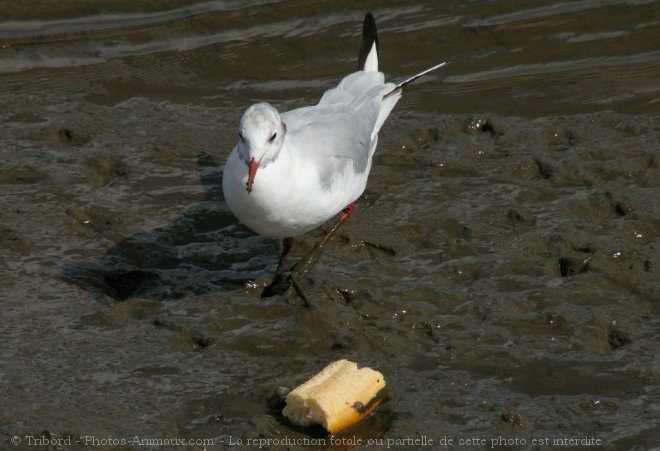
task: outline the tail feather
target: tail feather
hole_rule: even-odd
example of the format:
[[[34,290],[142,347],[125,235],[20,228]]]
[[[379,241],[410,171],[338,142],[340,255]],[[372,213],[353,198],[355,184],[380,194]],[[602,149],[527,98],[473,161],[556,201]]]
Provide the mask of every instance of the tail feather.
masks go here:
[[[367,13],[364,19],[361,44],[360,46],[358,62],[358,70],[363,70],[368,72],[373,71],[378,71],[378,43],[377,30],[374,17],[371,13]]]
[[[414,75],[409,78],[398,84],[390,91],[383,96],[383,100],[384,99],[396,93],[401,91],[403,87],[411,83],[419,78],[448,64],[448,62],[443,62],[438,64],[419,73]]]

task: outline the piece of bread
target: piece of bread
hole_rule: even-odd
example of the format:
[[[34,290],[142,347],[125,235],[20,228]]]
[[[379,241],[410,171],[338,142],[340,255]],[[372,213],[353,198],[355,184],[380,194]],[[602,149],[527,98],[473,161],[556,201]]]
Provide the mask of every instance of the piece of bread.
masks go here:
[[[286,404],[282,414],[293,423],[302,426],[320,424],[332,435],[357,423],[368,416],[384,399],[385,379],[381,373],[365,366],[359,369],[356,363],[346,360],[339,360],[330,364],[319,373],[303,384],[291,391],[286,398]]]

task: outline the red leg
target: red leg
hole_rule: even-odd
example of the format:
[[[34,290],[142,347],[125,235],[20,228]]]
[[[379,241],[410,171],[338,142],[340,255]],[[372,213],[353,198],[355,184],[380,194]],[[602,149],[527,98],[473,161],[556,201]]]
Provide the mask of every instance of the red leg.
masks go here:
[[[315,246],[307,256],[299,260],[293,268],[287,279],[291,283],[285,290],[291,289],[292,285],[298,295],[304,300],[307,307],[310,307],[307,297],[297,279],[303,276],[311,270],[317,262],[326,244],[342,223],[344,223],[351,215],[355,207],[353,203],[344,208],[341,213],[338,220],[326,234]],[[281,292],[278,287],[283,281],[282,273],[286,256],[290,250],[294,239],[290,237],[283,240],[283,251],[278,264],[275,276],[270,285],[266,287],[262,293],[261,297],[264,298],[272,296]]]
[[[348,220],[352,213],[355,208],[354,202],[345,207],[342,211],[339,216],[337,223],[330,229],[322,239],[320,243],[321,245],[325,245],[325,244],[334,234],[341,224]]]
[[[276,276],[282,272],[284,268],[284,265],[286,257],[290,251],[292,247],[293,241],[293,237],[288,237],[283,239],[282,244],[283,242],[283,250],[279,260],[275,274]]]
[[[346,221],[351,215],[355,207],[354,203],[352,203],[345,207],[340,214],[339,220],[342,222]]]

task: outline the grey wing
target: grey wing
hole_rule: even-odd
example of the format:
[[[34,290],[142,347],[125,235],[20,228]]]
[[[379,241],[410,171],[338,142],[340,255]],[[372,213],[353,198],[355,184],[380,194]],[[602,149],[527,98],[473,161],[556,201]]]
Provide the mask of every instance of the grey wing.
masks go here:
[[[372,134],[378,115],[378,108],[356,108],[352,105],[321,104],[296,110],[282,114],[282,118],[287,126],[288,139],[297,151],[304,152],[307,159],[313,161],[318,168],[321,179],[329,183],[334,173],[343,171],[347,165],[352,165],[355,171],[360,173],[366,170],[373,151]]]

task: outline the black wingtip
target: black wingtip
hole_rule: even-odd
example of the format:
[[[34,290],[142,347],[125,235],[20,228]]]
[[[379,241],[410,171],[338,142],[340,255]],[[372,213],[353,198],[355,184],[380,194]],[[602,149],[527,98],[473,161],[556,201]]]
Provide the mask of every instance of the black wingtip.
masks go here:
[[[364,68],[367,57],[374,43],[375,43],[377,52],[378,52],[378,45],[377,30],[375,20],[372,14],[370,12],[365,15],[363,26],[362,37],[359,54],[358,63],[358,70],[363,70]]]

